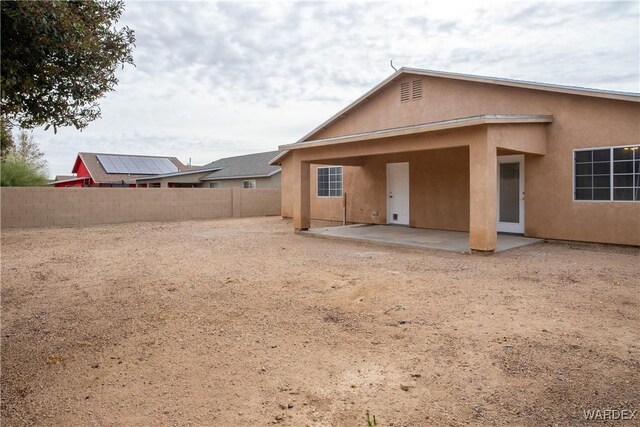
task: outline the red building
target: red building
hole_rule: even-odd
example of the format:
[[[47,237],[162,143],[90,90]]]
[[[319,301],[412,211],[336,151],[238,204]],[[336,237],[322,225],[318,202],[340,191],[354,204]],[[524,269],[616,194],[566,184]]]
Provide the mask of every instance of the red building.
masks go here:
[[[186,171],[193,167],[182,164],[176,157],[132,155],[79,152],[72,170],[73,176],[60,178],[49,184],[58,187],[136,187],[135,179],[149,177],[156,175]]]

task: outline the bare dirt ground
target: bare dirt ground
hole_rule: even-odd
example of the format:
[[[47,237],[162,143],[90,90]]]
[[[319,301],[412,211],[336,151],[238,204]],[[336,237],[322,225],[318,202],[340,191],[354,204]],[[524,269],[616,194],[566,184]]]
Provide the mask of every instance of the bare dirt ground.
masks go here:
[[[365,411],[375,414],[379,426],[472,425],[582,425],[584,409],[640,409],[640,253],[638,249],[579,244],[544,243],[486,257],[325,240],[293,234],[290,223],[274,217],[175,223],[143,223],[75,228],[2,230],[2,350],[2,426],[67,425],[366,426]]]

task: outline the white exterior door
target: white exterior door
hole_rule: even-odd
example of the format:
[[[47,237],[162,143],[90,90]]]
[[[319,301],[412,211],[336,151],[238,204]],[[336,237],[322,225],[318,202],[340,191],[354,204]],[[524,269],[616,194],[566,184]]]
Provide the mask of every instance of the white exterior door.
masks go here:
[[[524,234],[524,211],[525,207],[524,198],[524,155],[511,155],[509,156],[498,156],[498,169],[497,173],[498,177],[497,188],[497,231],[500,232]]]
[[[409,163],[387,163],[387,224],[396,224],[409,225]]]

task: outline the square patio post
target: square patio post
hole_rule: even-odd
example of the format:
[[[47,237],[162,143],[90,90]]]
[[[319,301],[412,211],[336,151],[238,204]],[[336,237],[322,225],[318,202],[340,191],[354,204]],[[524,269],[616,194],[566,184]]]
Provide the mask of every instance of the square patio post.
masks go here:
[[[298,232],[308,230],[310,226],[310,163],[306,161],[299,161],[294,154],[294,181],[293,220],[295,232]]]
[[[471,143],[469,147],[470,153],[469,159],[470,163],[470,227],[469,246],[472,251],[487,252],[492,252],[496,249],[497,241],[497,153],[495,145],[486,137],[484,140]]]

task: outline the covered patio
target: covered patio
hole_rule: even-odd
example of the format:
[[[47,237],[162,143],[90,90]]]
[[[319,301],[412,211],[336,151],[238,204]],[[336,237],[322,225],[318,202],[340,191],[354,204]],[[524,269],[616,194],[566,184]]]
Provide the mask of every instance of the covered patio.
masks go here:
[[[301,233],[307,235],[322,238],[367,242],[418,248],[442,250],[460,253],[470,253],[471,249],[469,245],[469,233],[465,232],[442,230],[424,229],[393,225],[353,224],[342,226],[312,228]],[[498,233],[495,252],[500,252],[541,242],[541,239],[528,238],[523,236],[502,233]]]
[[[280,156],[273,161],[283,164],[283,197],[290,197],[295,232],[307,232],[313,217],[311,198],[314,188],[312,165],[340,165],[351,167],[351,183],[346,182],[346,222],[383,225],[394,223],[407,225],[405,231],[386,227],[363,228],[356,227],[331,231],[310,231],[319,235],[341,234],[348,238],[356,238],[359,233],[369,234],[366,239],[393,240],[400,237],[402,243],[462,251],[495,252],[530,242],[506,235],[498,235],[500,201],[499,194],[500,158],[520,157],[522,189],[514,188],[512,192],[516,204],[521,203],[520,212],[524,213],[524,156],[544,156],[547,149],[546,125],[554,120],[550,115],[483,115],[303,142],[283,146]],[[389,165],[405,162],[405,185],[395,192],[390,189]],[[401,194],[406,201],[404,216],[389,212],[389,200],[398,200]],[[522,213],[519,220],[522,229],[508,232],[526,235]]]

